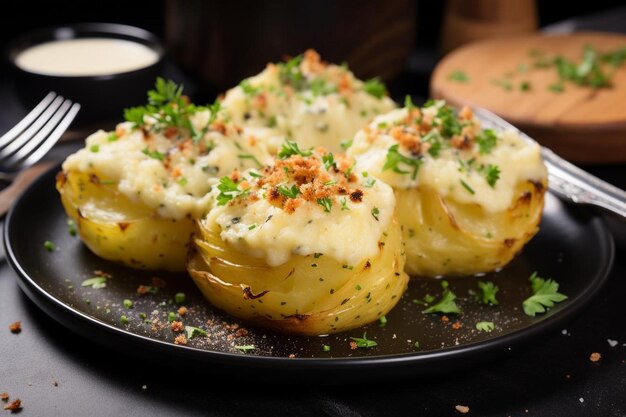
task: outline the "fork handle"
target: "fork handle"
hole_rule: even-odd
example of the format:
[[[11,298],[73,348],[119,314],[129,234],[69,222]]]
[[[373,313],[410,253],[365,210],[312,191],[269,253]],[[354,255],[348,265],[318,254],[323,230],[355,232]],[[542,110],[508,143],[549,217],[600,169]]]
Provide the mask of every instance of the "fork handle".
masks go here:
[[[593,205],[604,209],[619,215],[624,220],[626,220],[626,192],[594,176],[557,156],[550,149],[542,148],[542,155],[548,168],[550,190],[573,202]]]
[[[3,218],[6,213],[11,207],[17,198],[26,188],[31,182],[54,164],[53,162],[42,162],[44,163],[37,164],[21,172],[17,175],[9,186],[0,192],[0,219]]]

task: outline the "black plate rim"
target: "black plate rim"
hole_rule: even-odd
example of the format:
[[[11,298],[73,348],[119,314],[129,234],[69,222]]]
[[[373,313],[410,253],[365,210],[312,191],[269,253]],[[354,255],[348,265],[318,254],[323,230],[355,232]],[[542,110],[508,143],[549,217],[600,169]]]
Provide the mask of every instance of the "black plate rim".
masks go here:
[[[603,266],[579,293],[560,309],[544,319],[528,327],[486,340],[452,347],[448,347],[432,352],[415,352],[367,357],[315,358],[293,358],[251,355],[205,350],[187,346],[176,345],[127,331],[103,322],[85,313],[62,302],[49,293],[32,279],[21,265],[15,253],[11,242],[19,211],[33,192],[40,187],[43,182],[49,181],[60,168],[60,163],[41,174],[18,198],[6,216],[3,236],[7,260],[16,273],[19,286],[33,302],[47,314],[64,326],[97,343],[115,347],[106,336],[114,336],[117,341],[123,341],[134,345],[146,343],[160,352],[208,363],[218,363],[229,366],[239,366],[251,368],[278,368],[289,371],[310,370],[322,371],[364,369],[404,369],[405,373],[419,366],[447,364],[488,352],[503,351],[534,339],[566,322],[580,312],[603,286],[612,270],[615,253],[615,245],[611,234],[601,216],[597,215],[593,217],[594,227],[598,232],[601,245],[605,246],[606,260]],[[87,330],[95,325],[97,335]]]

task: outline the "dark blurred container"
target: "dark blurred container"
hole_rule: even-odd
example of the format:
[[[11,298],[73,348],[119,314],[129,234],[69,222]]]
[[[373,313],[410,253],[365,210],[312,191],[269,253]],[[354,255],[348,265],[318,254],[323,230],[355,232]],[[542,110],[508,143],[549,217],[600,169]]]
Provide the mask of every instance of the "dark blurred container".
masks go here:
[[[325,61],[337,63],[347,62],[357,77],[365,79],[377,76],[386,81],[391,80],[405,68],[414,46],[416,13],[414,0],[287,0],[265,1],[260,0],[242,1],[210,0],[165,0],[165,41],[168,52],[179,66],[199,83],[198,87],[205,92],[222,92],[238,84],[242,79],[260,72],[267,63],[281,60],[286,56],[295,56],[310,48],[316,49]]]

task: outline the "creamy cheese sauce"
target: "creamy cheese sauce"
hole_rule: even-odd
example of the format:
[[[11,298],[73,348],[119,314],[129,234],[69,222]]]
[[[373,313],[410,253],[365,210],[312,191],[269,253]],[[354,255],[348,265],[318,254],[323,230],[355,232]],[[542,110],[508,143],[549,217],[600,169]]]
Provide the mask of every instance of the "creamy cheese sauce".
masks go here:
[[[233,169],[245,169],[268,163],[271,158],[264,145],[250,140],[233,125],[226,123],[224,132],[209,130],[197,144],[190,139],[180,140],[175,137],[168,137],[162,132],[146,135],[142,129],[132,129],[130,122],[118,125],[117,134],[103,131],[98,131],[87,138],[85,148],[68,157],[62,166],[65,171],[73,169],[97,174],[101,180],[117,184],[118,190],[132,201],[140,202],[155,209],[161,217],[179,219],[189,214],[196,218],[201,217],[209,208],[212,201],[208,193],[218,177],[230,174]],[[208,122],[210,111],[202,111],[192,116],[192,122],[198,130]],[[202,141],[206,146],[199,146]]]
[[[258,137],[269,145],[270,151],[277,151],[287,137],[294,140],[304,147],[322,146],[333,152],[341,151],[340,141],[350,140],[358,130],[375,116],[395,108],[394,102],[386,96],[377,97],[364,90],[364,83],[356,78],[350,71],[343,67],[319,62],[319,55],[308,52],[302,62],[297,68],[297,73],[307,84],[298,90],[281,78],[281,66],[270,63],[263,72],[246,80],[226,93],[222,105],[229,113],[235,122],[254,129]]]
[[[355,137],[353,144],[347,151],[348,155],[357,159],[357,171],[366,171],[397,189],[408,189],[423,186],[431,187],[444,197],[452,198],[463,203],[476,203],[489,212],[499,212],[507,209],[513,201],[516,184],[525,180],[542,181],[547,177],[547,172],[542,160],[538,143],[524,141],[516,132],[511,131],[497,132],[497,145],[488,154],[480,154],[476,145],[466,150],[461,150],[450,147],[441,150],[436,158],[426,153],[415,179],[409,174],[400,174],[391,169],[383,170],[385,165],[389,148],[398,143],[390,134],[381,133],[372,135],[380,124],[395,125],[402,125],[408,114],[407,109],[397,109],[385,115],[378,116],[369,126],[370,131],[361,130]],[[500,170],[499,178],[493,187],[487,182],[484,174],[476,169],[463,169],[459,161],[469,161],[473,159],[472,166],[477,167],[481,165],[496,165]],[[425,117],[432,117],[435,110],[434,106],[424,112]],[[463,184],[464,183],[475,192],[470,192]]]
[[[263,258],[271,267],[286,263],[291,255],[305,256],[319,253],[330,256],[349,267],[377,254],[379,250],[378,243],[381,239],[383,232],[389,228],[394,214],[395,200],[392,188],[380,181],[376,181],[370,188],[358,185],[358,189],[363,191],[363,199],[357,203],[347,198],[335,198],[329,213],[314,201],[306,201],[293,212],[289,212],[268,202],[267,198],[248,199],[241,203],[214,206],[203,221],[209,224],[217,223],[221,229],[221,238],[242,252],[258,258]],[[251,194],[262,195],[270,191],[265,187]],[[360,184],[368,180],[356,174],[356,184]],[[244,173],[243,177],[250,178],[249,173]],[[217,196],[217,189],[211,193]]]
[[[121,73],[135,70],[149,66],[155,63],[160,58],[156,52],[143,44],[126,40],[105,38],[84,38],[47,42],[29,48],[23,51],[16,57],[15,62],[18,67],[34,73],[62,76],[94,76]]]

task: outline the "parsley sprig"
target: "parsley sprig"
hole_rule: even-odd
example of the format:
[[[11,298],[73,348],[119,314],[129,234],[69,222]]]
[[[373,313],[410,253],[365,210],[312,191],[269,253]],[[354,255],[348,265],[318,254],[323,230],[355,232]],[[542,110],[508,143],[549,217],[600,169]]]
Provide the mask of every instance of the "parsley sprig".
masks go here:
[[[249,194],[250,190],[249,188],[245,189],[240,189],[238,184],[229,177],[225,176],[221,178],[219,183],[217,187],[220,192],[217,198],[217,202],[218,206],[222,206],[227,204],[227,203],[235,198],[245,196]]]
[[[187,131],[191,136],[194,141],[199,141],[207,130],[209,125],[214,122],[220,109],[220,102],[218,101],[208,107],[211,113],[209,120],[206,126],[198,132],[191,122],[191,116],[201,110],[207,110],[206,106],[197,106],[189,102],[187,97],[183,95],[183,85],[178,85],[173,81],[164,79],[158,76],[154,89],[148,91],[148,104],[144,106],[140,106],[129,108],[124,110],[124,119],[132,123],[135,128],[146,126],[145,117],[155,118],[156,122],[152,128],[159,132],[168,127],[175,127]]]
[[[399,174],[411,174],[412,180],[416,179],[420,167],[423,161],[421,156],[415,157],[415,158],[402,155],[399,151],[399,145],[395,144],[388,149],[385,163],[383,167],[383,171],[390,169]],[[406,165],[413,170],[405,170],[400,167],[401,164]]]
[[[499,287],[490,281],[484,282],[479,280],[478,285],[480,290],[480,294],[472,290],[471,289],[470,293],[478,302],[486,305],[498,305],[499,303],[496,297],[497,292],[499,291]]]
[[[567,299],[567,296],[558,292],[559,284],[551,279],[544,279],[539,277],[535,271],[529,278],[533,292],[533,295],[523,301],[523,307],[525,314],[533,317],[538,313],[544,313],[548,308],[553,307],[555,303],[563,301]]]
[[[282,145],[279,153],[278,154],[279,159],[285,159],[291,156],[295,155],[299,155],[305,157],[311,156],[313,152],[310,150],[301,150],[296,142],[290,140],[286,140]]]
[[[378,78],[374,78],[369,80],[365,81],[362,88],[364,92],[378,99],[380,99],[384,97],[386,93],[386,88],[384,84]]]
[[[455,301],[457,297],[448,287],[448,281],[442,281],[442,287],[444,288],[444,292],[441,298],[437,303],[426,309],[421,312],[427,314],[439,313],[446,314],[458,314],[462,313]]]
[[[349,338],[355,342],[356,342],[356,346],[359,348],[368,348],[377,346],[378,344],[376,341],[367,339],[367,334],[365,331],[362,338],[355,337],[351,337]]]

